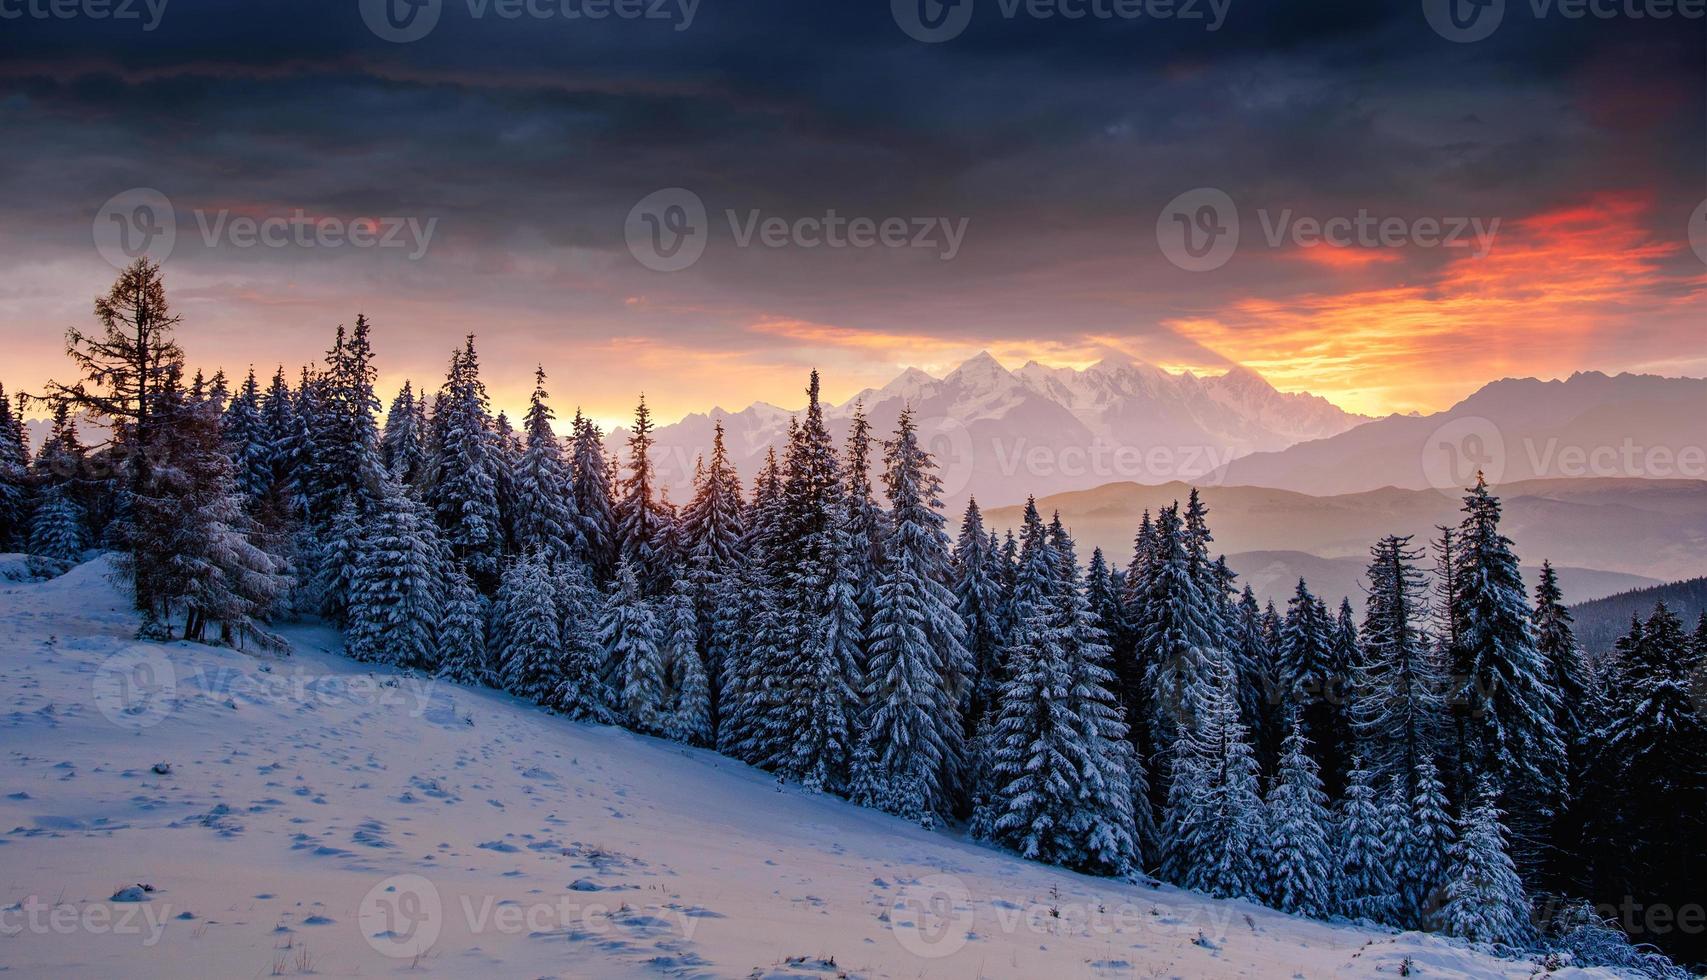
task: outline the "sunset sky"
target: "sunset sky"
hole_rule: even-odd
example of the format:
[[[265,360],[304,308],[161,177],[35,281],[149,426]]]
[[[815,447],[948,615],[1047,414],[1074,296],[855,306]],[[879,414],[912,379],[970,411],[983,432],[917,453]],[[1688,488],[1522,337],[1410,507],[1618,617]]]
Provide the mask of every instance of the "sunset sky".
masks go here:
[[[1537,19],[1529,2],[1513,2],[1492,38],[1455,44],[1431,30],[1417,1],[1233,2],[1219,31],[1180,21],[1006,20],[995,0],[979,0],[963,36],[927,45],[902,32],[887,0],[702,0],[691,21],[502,19],[483,4],[447,0],[429,36],[394,44],[368,30],[355,0],[327,0],[333,15],[301,18],[298,0],[171,0],[152,31],[133,22],[20,18],[0,22],[1,228],[0,383],[26,391],[68,371],[60,339],[116,274],[94,245],[102,203],[134,187],[158,188],[171,202],[178,232],[165,272],[191,362],[232,372],[299,365],[323,352],[334,327],[363,311],[374,321],[385,397],[406,377],[435,388],[453,343],[474,330],[496,402],[522,405],[536,360],[545,363],[561,415],[578,403],[601,420],[623,418],[642,389],[662,417],[762,400],[797,406],[805,372],[816,365],[835,400],[915,366],[939,373],[984,348],[1007,364],[1086,365],[1111,352],[1211,374],[1245,363],[1285,390],[1309,390],[1362,413],[1440,409],[1503,375],[1559,377],[1581,369],[1707,375],[1707,223],[1689,239],[1707,192],[1707,28],[1701,20]],[[963,220],[965,238],[951,259],[935,248],[742,247],[725,211],[794,220],[833,212],[843,217]],[[330,218],[401,218],[434,225],[425,249],[206,244],[203,224],[297,213]],[[1278,220],[1359,216],[1498,223],[1490,248],[1269,244],[1267,231]],[[694,191],[710,213],[705,255],[682,272],[647,269],[624,244],[629,210],[650,193],[675,186]],[[1176,196],[1202,186],[1223,189],[1239,210],[1241,245],[1225,266],[1201,273],[1176,268],[1158,244],[1157,219]]]

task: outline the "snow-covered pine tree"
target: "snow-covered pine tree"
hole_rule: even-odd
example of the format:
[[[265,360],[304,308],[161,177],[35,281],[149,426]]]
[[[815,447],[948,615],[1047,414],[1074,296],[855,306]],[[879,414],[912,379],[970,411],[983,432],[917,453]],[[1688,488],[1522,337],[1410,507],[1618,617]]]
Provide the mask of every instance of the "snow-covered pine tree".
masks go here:
[[[332,519],[328,527],[315,541],[318,551],[313,557],[311,567],[315,569],[311,592],[313,598],[312,607],[324,618],[340,628],[348,624],[348,606],[353,593],[353,584],[360,558],[363,521],[354,499],[346,499]]]
[[[883,557],[883,543],[887,529],[886,516],[875,498],[870,474],[872,437],[869,420],[865,416],[862,403],[856,401],[851,414],[843,468],[846,481],[845,499],[856,561],[855,576],[862,583],[861,606],[869,620]]]
[[[464,569],[441,548],[442,602],[436,637],[437,676],[452,682],[472,686],[498,683],[488,663],[485,641],[487,604]]]
[[[967,648],[972,657],[973,669],[970,701],[967,707],[967,725],[974,731],[987,710],[992,707],[1000,683],[999,652],[1003,642],[1001,583],[992,576],[995,568],[990,551],[990,543],[976,499],[971,499],[964,513],[952,560],[953,587],[956,598],[956,611],[962,621]]]
[[[346,500],[354,500],[359,514],[365,519],[387,489],[382,486],[378,449],[378,425],[375,413],[382,407],[373,389],[377,371],[372,365],[371,324],[360,314],[348,336],[340,324],[332,348],[327,352],[322,381],[323,398],[314,435],[314,454],[310,464],[309,505],[319,527],[332,518]]]
[[[665,601],[663,610],[665,699],[662,733],[667,738],[696,745],[708,745],[711,736],[709,686],[698,646],[698,625],[692,584],[684,578],[679,580]]]
[[[1280,663],[1288,713],[1302,723],[1305,735],[1322,766],[1325,783],[1335,789],[1343,779],[1344,757],[1352,741],[1347,708],[1339,694],[1351,667],[1339,661],[1335,638],[1336,625],[1322,601],[1311,593],[1302,577],[1287,608],[1281,636]]]
[[[221,425],[224,446],[235,468],[237,486],[252,511],[273,485],[272,457],[274,451],[262,415],[261,394],[255,372],[251,367],[236,396],[231,399],[222,416]]]
[[[40,492],[32,515],[28,546],[28,553],[68,565],[79,560],[88,544],[84,526],[85,517],[83,509],[72,494],[69,482],[47,484]]]
[[[1454,554],[1457,591],[1452,619],[1460,625],[1453,673],[1464,679],[1463,694],[1453,705],[1458,737],[1456,768],[1461,781],[1488,777],[1515,818],[1512,826],[1518,857],[1526,863],[1550,818],[1557,812],[1566,789],[1565,748],[1557,727],[1558,695],[1548,685],[1547,666],[1535,646],[1524,585],[1511,543],[1499,530],[1500,506],[1479,473],[1477,483],[1464,498],[1464,517]],[[1466,796],[1472,785],[1466,782],[1461,791]]]
[[[438,411],[433,417],[438,455],[433,464],[434,482],[427,495],[446,542],[480,588],[487,590],[496,585],[503,537],[498,491],[500,461],[493,433],[486,390],[480,379],[473,334],[469,334],[463,348],[453,352]]]
[[[1436,649],[1425,629],[1427,613],[1424,577],[1416,565],[1422,551],[1410,548],[1410,536],[1386,536],[1371,548],[1361,658],[1355,663],[1355,696],[1351,708],[1353,729],[1368,758],[1373,781],[1383,784],[1395,774],[1404,777],[1409,792],[1416,791],[1410,780],[1422,759],[1436,757],[1445,713],[1446,683]]]
[[[277,497],[281,511],[289,512],[289,499],[296,493],[295,486],[298,446],[302,434],[296,414],[296,395],[290,388],[281,364],[277,369],[260,404],[260,426],[267,453],[269,470],[267,491]]]
[[[28,457],[23,427],[19,416],[14,414],[10,397],[0,385],[0,548],[10,550],[25,543],[29,532],[28,512],[29,496],[27,461]]]
[[[1265,861],[1262,892],[1272,906],[1283,911],[1319,918],[1331,912],[1330,890],[1332,875],[1329,848],[1329,814],[1316,763],[1307,750],[1306,739],[1295,719],[1284,741],[1277,772],[1266,801],[1265,833],[1261,848]]]
[[[1609,721],[1591,740],[1598,746],[1585,787],[1594,806],[1587,849],[1598,895],[1636,895],[1647,902],[1678,907],[1700,899],[1701,867],[1707,856],[1707,756],[1707,707],[1700,688],[1702,667],[1695,644],[1676,615],[1661,601],[1647,620],[1639,624],[1618,644],[1621,649],[1616,685],[1611,692]],[[1685,951],[1700,950],[1699,938],[1682,937]]]
[[[1384,821],[1393,818],[1401,830],[1405,823],[1403,811],[1388,816],[1377,803],[1374,772],[1365,765],[1361,757],[1354,757],[1347,781],[1346,791],[1338,806],[1331,837],[1330,863],[1332,871],[1330,893],[1333,912],[1353,919],[1364,918],[1379,922],[1388,921],[1392,911],[1394,887]]]
[[[521,549],[539,551],[554,564],[579,558],[585,549],[571,491],[569,470],[562,456],[561,445],[551,427],[553,414],[548,404],[543,367],[536,369],[534,388],[525,420],[526,438],[525,448],[515,478],[515,501],[514,526],[517,543]]]
[[[739,611],[732,603],[723,602],[728,588],[738,575],[744,526],[742,491],[739,477],[728,459],[721,418],[715,424],[710,462],[696,467],[694,495],[683,512],[680,523],[683,559],[693,589],[700,648],[708,678],[721,678],[728,660],[737,643]],[[711,684],[710,719],[714,727],[721,715],[718,685]]]
[[[438,633],[441,614],[440,545],[432,522],[421,506],[387,476],[381,498],[359,532],[348,587],[346,651],[358,660],[432,670],[438,666]]]
[[[557,564],[553,571],[561,638],[564,651],[560,666],[559,682],[551,703],[555,709],[571,718],[610,724],[616,722],[615,697],[604,681],[604,651],[600,636],[601,599],[585,563],[579,558]]]
[[[1524,950],[1533,935],[1530,919],[1530,902],[1507,849],[1506,833],[1491,781],[1484,775],[1465,807],[1462,835],[1453,848],[1452,868],[1445,889],[1445,903],[1440,912],[1440,928],[1448,934],[1479,942],[1493,943]]]
[[[643,394],[637,406],[628,441],[627,475],[620,483],[620,495],[615,510],[616,526],[622,559],[631,566],[645,598],[661,596],[669,587],[672,574],[667,538],[668,524],[655,489],[651,453],[653,422]]]
[[[1189,690],[1197,705],[1182,713],[1183,723],[1174,755],[1164,830],[1167,849],[1163,865],[1164,874],[1175,883],[1220,897],[1250,897],[1256,894],[1261,872],[1257,857],[1264,834],[1262,801],[1258,795],[1258,769],[1239,716],[1233,666],[1223,655],[1211,660],[1209,683]]]
[[[1592,682],[1592,670],[1574,635],[1571,615],[1563,603],[1563,594],[1550,561],[1544,560],[1535,590],[1535,601],[1530,618],[1538,653],[1544,666],[1545,682],[1556,696],[1554,722],[1566,754],[1566,785],[1561,812],[1550,828],[1550,847],[1544,851],[1548,879],[1560,886],[1579,883],[1583,863],[1581,829],[1586,815],[1581,787],[1592,752],[1590,739],[1603,719],[1596,707],[1597,695]]]
[[[552,705],[561,679],[564,653],[557,602],[557,591],[548,559],[538,551],[527,551],[513,560],[503,574],[496,605],[497,612],[502,621],[494,631],[496,660],[500,679],[505,689],[541,704]]]
[[[1456,837],[1444,790],[1433,760],[1426,757],[1420,761],[1410,783],[1416,787],[1412,796],[1403,843],[1392,854],[1395,884],[1395,918],[1401,926],[1414,929],[1433,929],[1438,927],[1438,912],[1444,900],[1444,890],[1450,874],[1452,850]]]
[[[884,560],[873,616],[866,692],[878,807],[929,826],[946,810],[965,754],[958,691],[966,678],[958,672],[967,659],[953,595],[947,586],[949,549],[938,499],[941,485],[931,455],[919,444],[910,409],[901,412],[895,437],[885,445],[885,484],[891,504],[891,523],[885,539]]]
[[[615,512],[615,500],[602,432],[596,422],[586,417],[577,409],[572,426],[573,443],[571,469],[576,512],[581,522],[585,552],[584,557],[596,586],[605,586],[614,576],[620,543]]]
[[[1135,603],[1134,620],[1138,640],[1136,661],[1144,679],[1137,703],[1127,705],[1128,717],[1145,720],[1151,738],[1144,746],[1146,757],[1171,763],[1175,755],[1173,749],[1182,729],[1193,723],[1189,715],[1205,702],[1220,653],[1213,634],[1216,616],[1211,597],[1205,595],[1195,574],[1177,503],[1163,510],[1154,528],[1150,555],[1144,572],[1145,590]]]
[[[249,639],[273,648],[284,642],[262,627],[289,585],[282,563],[250,542],[255,526],[244,511],[229,458],[220,447],[219,420],[209,403],[190,404],[178,386],[178,364],[169,366],[151,409],[150,442],[142,449],[149,457],[144,481],[131,485],[130,512],[121,569],[147,603],[145,631],[168,627],[175,609],[184,613],[183,638],[207,642],[209,624],[220,626],[220,640],[240,645]]]
[[[422,483],[427,469],[425,433],[423,428],[424,416],[424,398],[418,400],[408,379],[389,408],[381,441],[381,462],[392,478],[405,487],[415,487]]]
[[[516,527],[519,504],[518,474],[524,452],[523,444],[504,411],[499,411],[493,421],[491,436],[497,501],[500,517],[501,549],[506,555],[521,550],[517,542]]]
[[[1237,673],[1241,718],[1251,735],[1253,749],[1262,772],[1272,774],[1277,766],[1285,729],[1284,706],[1280,685],[1274,674],[1276,655],[1269,643],[1264,626],[1262,610],[1251,587],[1247,583],[1233,612],[1228,649]]]
[[[655,734],[662,733],[665,720],[664,670],[660,636],[651,602],[644,595],[634,566],[624,559],[618,565],[615,589],[606,600],[600,619],[600,638],[605,656],[605,675],[626,723],[639,731]]]

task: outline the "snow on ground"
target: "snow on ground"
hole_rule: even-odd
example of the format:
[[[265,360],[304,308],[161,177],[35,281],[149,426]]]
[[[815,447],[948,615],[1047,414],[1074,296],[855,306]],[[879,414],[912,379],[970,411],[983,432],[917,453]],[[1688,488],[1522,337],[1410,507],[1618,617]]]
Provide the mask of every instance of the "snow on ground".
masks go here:
[[[1434,937],[1308,922],[1245,903],[1074,875],[797,789],[711,753],[553,717],[507,697],[364,668],[337,655],[337,635],[321,628],[292,629],[292,657],[131,640],[136,620],[97,560],[47,583],[0,585],[0,973],[24,976],[241,976],[300,975],[855,977],[1396,977],[1407,958],[1418,977],[1529,977],[1532,966],[1490,958]]]

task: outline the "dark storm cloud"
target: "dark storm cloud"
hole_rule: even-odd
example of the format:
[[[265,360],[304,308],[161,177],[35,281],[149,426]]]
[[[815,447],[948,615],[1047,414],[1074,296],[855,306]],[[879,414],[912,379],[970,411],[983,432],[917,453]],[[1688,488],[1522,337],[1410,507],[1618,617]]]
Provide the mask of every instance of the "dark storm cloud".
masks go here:
[[[443,231],[431,271],[384,267],[384,279],[435,295],[539,310],[608,308],[627,294],[685,312],[671,329],[710,343],[764,345],[734,329],[755,315],[963,336],[1024,337],[1051,330],[1149,335],[1169,355],[1211,355],[1155,326],[1261,293],[1329,286],[1329,273],[1306,265],[1248,261],[1210,278],[1185,278],[1158,255],[1152,230],[1162,204],[1192,186],[1220,186],[1243,208],[1314,214],[1473,215],[1520,219],[1631,184],[1654,196],[1653,233],[1676,238],[1704,183],[1703,22],[1534,19],[1528,0],[1510,0],[1502,30],[1479,44],[1451,44],[1428,28],[1418,1],[1233,2],[1218,30],[1176,20],[1004,19],[998,0],[977,0],[970,26],[947,44],[918,44],[899,29],[886,1],[700,0],[685,31],[670,21],[472,18],[469,0],[446,0],[437,28],[415,43],[389,44],[367,29],[356,3],[169,1],[155,30],[117,21],[16,19],[0,22],[0,118],[12,147],[0,187],[12,225],[1,245],[13,256],[51,246],[86,249],[87,218],[117,189],[156,185],[183,208],[308,209],[317,213],[434,216]],[[906,253],[852,256],[825,251],[732,249],[723,208],[783,215],[945,216],[970,222],[965,247],[951,264]],[[713,213],[713,247],[693,270],[665,280],[631,265],[623,248],[623,220],[633,202],[661,187],[692,187]],[[324,262],[324,255],[219,255],[210,268]],[[1439,253],[1405,253],[1399,268],[1421,276],[1444,260]],[[604,257],[607,267],[574,262],[565,286],[563,253]]]

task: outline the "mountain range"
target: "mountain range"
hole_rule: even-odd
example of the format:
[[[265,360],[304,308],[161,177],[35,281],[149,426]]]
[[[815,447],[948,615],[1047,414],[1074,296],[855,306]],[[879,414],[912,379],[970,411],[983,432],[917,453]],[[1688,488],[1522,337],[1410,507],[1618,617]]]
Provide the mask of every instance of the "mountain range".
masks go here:
[[[1452,492],[1473,482],[1478,468],[1495,484],[1554,477],[1707,478],[1707,379],[1582,372],[1558,381],[1508,378],[1488,384],[1445,411],[1425,416],[1392,415],[1342,432],[1273,451],[1261,449],[1223,466],[1211,479],[1216,483],[1277,488],[1318,495],[1353,493],[1391,486],[1407,489],[1438,488]]]
[[[826,422],[839,445],[845,440],[856,405],[862,407],[878,439],[891,434],[903,408],[911,406],[927,445],[939,458],[947,507],[958,511],[971,496],[999,504],[1021,499],[1026,494],[1081,489],[1117,480],[1159,482],[1208,476],[1232,459],[1340,434],[1370,420],[1308,393],[1282,393],[1249,368],[1235,368],[1222,375],[1173,374],[1153,365],[1121,358],[1109,358],[1082,370],[1029,363],[1012,372],[983,352],[939,378],[912,367],[881,388],[868,388],[839,404],[825,405]],[[794,412],[765,402],[734,412],[717,408],[656,429],[654,459],[660,482],[679,498],[689,491],[695,458],[710,447],[715,420],[722,419],[731,460],[747,480],[758,471],[768,450],[784,448]],[[613,431],[611,446],[624,447],[627,432]]]
[[[1542,479],[1495,486],[1503,507],[1502,528],[1529,573],[1545,559],[1559,567],[1568,602],[1576,602],[1665,581],[1707,574],[1707,480]],[[1345,594],[1358,603],[1369,546],[1386,534],[1414,534],[1413,547],[1424,547],[1439,525],[1456,525],[1462,517],[1457,499],[1436,491],[1389,488],[1359,493],[1319,497],[1288,490],[1239,486],[1201,486],[1215,540],[1212,550],[1228,555],[1230,566],[1263,597],[1283,601],[1303,575],[1317,592],[1336,601]],[[1046,518],[1057,510],[1075,535],[1082,557],[1100,546],[1115,564],[1124,566],[1130,558],[1132,537],[1146,508],[1153,512],[1189,495],[1191,484],[1176,482],[1158,486],[1121,483],[1040,498],[1036,503]],[[1019,526],[1022,506],[987,509],[986,522],[999,529]]]

